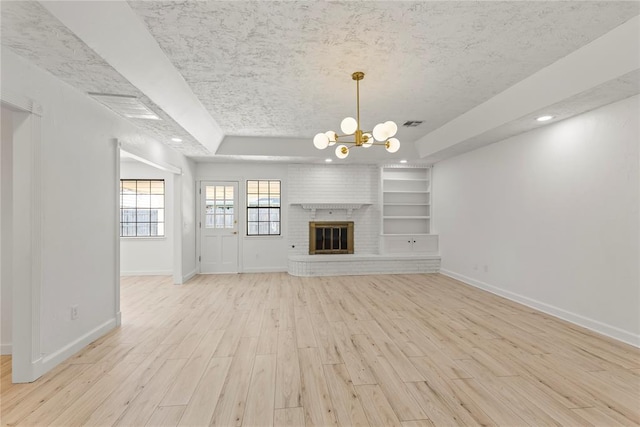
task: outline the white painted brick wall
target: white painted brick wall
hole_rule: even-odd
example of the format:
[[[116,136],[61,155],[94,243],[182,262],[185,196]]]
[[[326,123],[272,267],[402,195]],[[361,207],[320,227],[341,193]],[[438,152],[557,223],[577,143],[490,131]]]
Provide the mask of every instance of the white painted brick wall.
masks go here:
[[[363,203],[368,205],[353,211],[350,220],[345,210],[316,210],[315,220],[324,221],[354,221],[354,249],[356,254],[379,254],[380,211],[379,204],[379,168],[374,165],[299,165],[289,165],[288,172],[289,215],[288,224],[289,254],[308,254],[308,223],[312,221],[311,212],[299,206],[292,206],[291,203]]]
[[[319,262],[315,261],[308,261],[290,258],[288,262],[288,273],[295,276],[331,276],[354,275],[379,274],[399,274],[422,273],[435,273],[439,271],[440,265],[440,257],[426,257],[423,259],[409,259],[401,257],[394,258],[392,257],[384,256],[377,259],[364,260],[356,259],[348,261],[340,260],[332,261],[326,258]]]

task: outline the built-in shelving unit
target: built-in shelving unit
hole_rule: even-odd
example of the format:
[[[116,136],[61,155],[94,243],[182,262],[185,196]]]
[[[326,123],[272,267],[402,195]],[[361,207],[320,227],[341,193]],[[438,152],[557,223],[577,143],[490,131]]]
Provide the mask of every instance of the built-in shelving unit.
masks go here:
[[[381,171],[382,189],[382,209],[381,252],[386,253],[413,252],[438,252],[437,236],[431,234],[431,167],[383,167]]]

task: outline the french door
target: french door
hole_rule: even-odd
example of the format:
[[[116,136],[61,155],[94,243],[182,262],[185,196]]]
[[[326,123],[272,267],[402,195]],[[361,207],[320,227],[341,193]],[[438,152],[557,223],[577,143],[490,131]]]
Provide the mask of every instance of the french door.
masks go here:
[[[227,273],[238,273],[238,245],[239,241],[238,228],[238,182],[201,182],[200,194],[201,205],[200,214],[200,272],[204,274]]]

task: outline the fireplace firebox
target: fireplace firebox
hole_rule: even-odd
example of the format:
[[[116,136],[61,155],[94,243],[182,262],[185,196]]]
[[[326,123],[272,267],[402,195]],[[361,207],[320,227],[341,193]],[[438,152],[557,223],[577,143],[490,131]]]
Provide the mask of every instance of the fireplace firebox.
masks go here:
[[[309,254],[354,254],[354,221],[348,221],[346,222],[309,222]]]

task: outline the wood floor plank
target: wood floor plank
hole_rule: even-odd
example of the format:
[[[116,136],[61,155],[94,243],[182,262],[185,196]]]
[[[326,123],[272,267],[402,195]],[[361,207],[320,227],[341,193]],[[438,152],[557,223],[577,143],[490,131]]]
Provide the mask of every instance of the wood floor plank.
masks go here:
[[[174,381],[177,375],[186,363],[186,359],[168,359],[149,382],[145,388],[131,403],[128,408],[114,425],[119,426],[136,426],[145,425],[152,415],[154,411],[159,405],[169,387]]]
[[[369,367],[373,372],[378,384],[389,402],[399,420],[406,420],[427,419],[427,416],[420,406],[411,395],[405,384],[395,370],[390,362],[384,357],[378,355],[374,348],[372,340],[367,335],[353,335],[352,339],[360,351],[364,356]]]
[[[366,416],[346,368],[343,364],[328,364],[324,366],[324,372],[333,405],[338,423],[342,426],[369,426]]]
[[[320,350],[321,359],[323,364],[337,364],[344,363],[339,350],[337,342],[330,328],[327,327],[328,321],[323,312],[311,314],[311,321],[318,346]]]
[[[211,425],[222,426],[241,426],[245,410],[247,393],[249,388],[251,376],[257,348],[257,338],[253,337],[247,337],[240,339],[237,351],[233,359],[211,421]]]
[[[114,368],[97,381],[90,389],[76,400],[54,420],[53,424],[68,426],[79,424],[84,422],[91,414],[95,409],[96,406],[100,404],[110,396],[112,392],[138,368],[136,363],[122,364],[125,366],[118,366]]]
[[[172,427],[178,425],[178,423],[183,414],[185,409],[184,404],[179,406],[167,406],[163,407],[161,406],[156,408],[153,413],[146,425],[150,427]]]
[[[305,427],[305,420],[304,411],[302,407],[295,407],[293,408],[286,408],[276,409],[274,412],[274,425],[280,427]]]
[[[310,318],[310,314],[301,311],[301,313],[296,315],[295,323],[296,339],[297,344],[298,348],[314,348],[319,347],[316,340]]]
[[[279,323],[279,309],[269,309],[264,311],[264,316],[262,320],[262,327],[260,331],[258,343],[257,354],[261,355],[268,354],[276,354],[277,350]]]
[[[386,397],[378,385],[356,385],[356,389],[369,423],[372,426],[401,427],[400,421],[397,417]]]
[[[401,423],[402,427],[435,427],[435,424],[431,421],[427,419],[428,420],[422,420],[402,421]]]
[[[493,425],[640,426],[640,350],[439,274],[421,274],[301,278],[282,273],[199,275],[176,287],[169,276],[122,277],[121,284],[122,325],[95,341],[32,384],[11,384],[11,357],[0,357],[0,414],[3,425],[107,426],[116,424],[141,425],[215,425],[236,427],[267,424],[280,426],[345,425],[421,427],[435,425]]]
[[[232,357],[226,358],[214,358],[210,359],[209,363],[190,400],[178,424],[182,426],[192,426],[209,425],[212,418],[231,365]]]
[[[332,406],[319,354],[319,350],[314,348],[304,348],[298,350],[300,362],[302,391],[303,404],[305,415],[305,422],[306,426],[324,426],[337,425],[335,416],[335,412]]]
[[[298,350],[295,339],[295,332],[291,329],[280,329],[278,336],[277,365],[276,370],[275,403],[275,408],[279,408],[298,407],[302,405],[302,398],[300,368],[298,360]]]
[[[165,396],[161,402],[161,406],[187,405],[197,386],[215,350],[223,335],[223,331],[219,330],[214,330],[206,333],[193,353],[190,357]]]
[[[84,424],[94,426],[113,425],[128,408],[130,404],[144,388],[165,362],[169,354],[175,349],[175,345],[159,345],[154,351],[146,356],[144,360],[138,365],[132,374],[123,382],[118,387],[102,405],[96,407]]]
[[[267,354],[263,355],[257,355],[255,359],[251,381],[247,399],[247,405],[242,425],[247,427],[254,426],[273,426],[274,415],[275,389],[276,358],[275,354]]]
[[[372,384],[376,384],[377,380],[366,362],[363,354],[358,349],[352,338],[350,331],[345,322],[331,322],[330,325],[340,353],[354,385]]]

